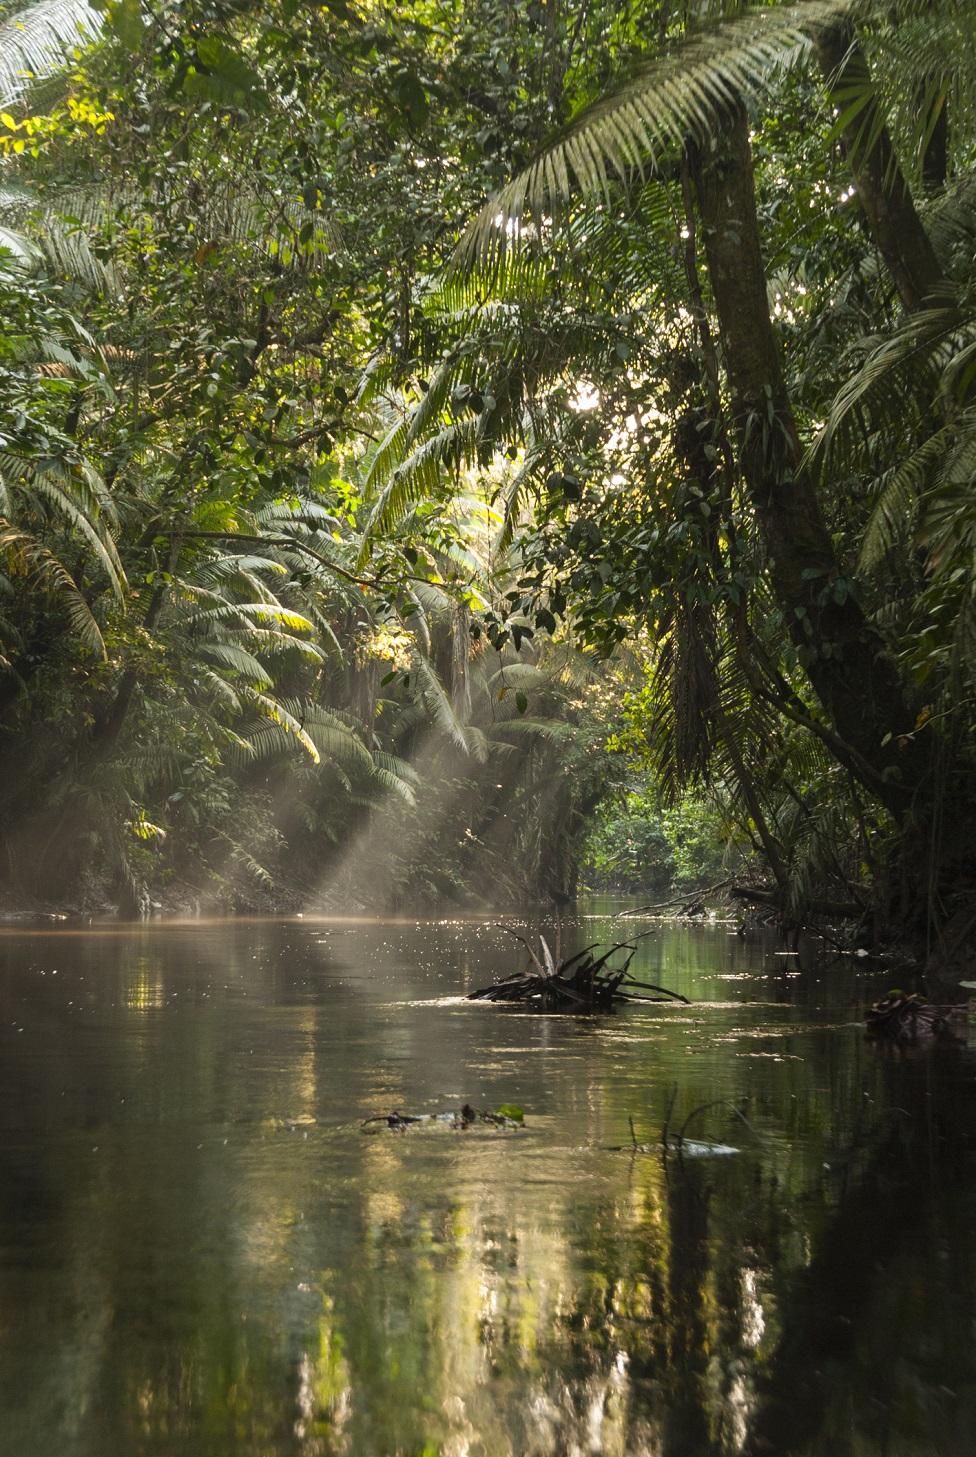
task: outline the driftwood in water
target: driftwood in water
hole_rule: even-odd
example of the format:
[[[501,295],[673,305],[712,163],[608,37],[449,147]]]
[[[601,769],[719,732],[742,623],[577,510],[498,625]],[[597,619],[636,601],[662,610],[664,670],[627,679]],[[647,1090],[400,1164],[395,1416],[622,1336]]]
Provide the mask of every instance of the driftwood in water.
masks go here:
[[[672,911],[674,917],[690,917],[704,914],[706,907],[705,898],[724,890],[731,885],[732,877],[727,877],[709,886],[692,891],[687,891],[660,902],[625,910],[619,913],[616,919],[632,919],[644,915],[653,915],[668,910]]]
[[[865,1018],[868,1035],[873,1038],[884,1039],[900,1043],[915,1043],[921,1040],[956,1035],[965,1035],[965,1026],[969,1009],[967,1003],[955,1005],[938,1005],[930,1003],[922,996],[894,990],[873,1005],[868,1011]]]
[[[361,1130],[366,1133],[377,1133],[387,1128],[395,1132],[402,1132],[412,1125],[435,1124],[444,1125],[457,1130],[465,1130],[480,1122],[495,1128],[515,1129],[523,1126],[524,1116],[522,1108],[516,1105],[505,1104],[494,1110],[476,1110],[467,1102],[462,1108],[439,1113],[414,1115],[402,1113],[398,1110],[364,1119],[361,1124]]]
[[[688,999],[663,987],[631,977],[628,968],[637,948],[635,943],[617,943],[596,955],[598,942],[565,959],[557,960],[544,938],[540,936],[542,956],[537,955],[525,940],[507,927],[501,927],[527,947],[531,967],[471,993],[467,999],[526,1004],[536,1010],[586,1012],[609,1011],[619,1002],[672,1000],[688,1004]],[[622,966],[610,967],[610,960],[619,952],[629,952]],[[651,996],[636,995],[632,989],[660,994]]]
[[[804,910],[810,915],[841,920],[859,919],[864,915],[865,907],[861,903],[854,901],[841,901],[816,898],[805,901]],[[728,895],[734,899],[772,910],[781,910],[783,897],[780,892],[774,888],[758,886],[734,885],[728,888]]]

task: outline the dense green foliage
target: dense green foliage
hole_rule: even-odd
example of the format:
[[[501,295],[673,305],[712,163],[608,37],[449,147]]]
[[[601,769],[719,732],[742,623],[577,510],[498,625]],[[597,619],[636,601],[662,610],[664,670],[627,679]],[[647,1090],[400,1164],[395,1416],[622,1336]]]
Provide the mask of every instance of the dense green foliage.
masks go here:
[[[142,883],[340,885],[387,880],[391,894],[573,895],[576,851],[589,814],[622,777],[621,749],[664,805],[709,800],[731,839],[758,852],[788,913],[823,900],[858,905],[951,954],[971,916],[973,651],[976,626],[973,173],[976,145],[973,15],[963,0],[812,0],[754,8],[547,4],[290,4],[45,0],[4,7],[3,205],[0,508],[0,791],[8,874],[27,888],[67,887],[98,865],[136,896]]]
[[[609,797],[599,808],[583,851],[582,871],[586,884],[596,889],[655,894],[662,897],[713,887],[742,870],[745,857],[733,826],[724,820],[716,804],[697,795],[684,795],[677,803],[662,808],[645,780],[639,779],[618,799]]]
[[[531,897],[567,876],[578,782],[563,775],[587,715],[570,655],[479,651],[468,633],[470,615],[493,602],[506,572],[484,486],[472,478],[466,499],[424,505],[363,553],[363,530],[377,503],[372,466],[398,400],[397,370],[407,366],[413,297],[425,272],[449,256],[457,228],[440,241],[445,207],[462,222],[514,158],[507,150],[472,173],[473,123],[443,107],[438,136],[420,77],[432,71],[463,114],[480,69],[496,69],[414,18],[404,30],[380,12],[372,25],[341,6],[277,29],[261,7],[106,7],[60,5],[25,8],[7,20],[5,35],[31,65],[57,71],[57,37],[72,38],[76,18],[103,40],[49,84],[28,85],[11,61],[6,114],[8,250],[0,274],[5,316],[3,524],[0,714],[6,870],[15,889],[64,893],[106,873],[129,902],[145,883],[176,893],[314,895],[326,879],[355,899],[397,897],[413,862],[379,855],[357,885],[350,875],[371,810],[394,799],[417,821],[419,888]],[[497,803],[496,780],[519,786],[510,809],[536,824],[499,847],[504,873],[491,860],[439,873],[428,863],[455,848],[463,801]],[[369,377],[393,350],[400,363],[380,388]],[[451,161],[456,181],[423,174],[435,157]],[[553,832],[552,854],[514,845]]]

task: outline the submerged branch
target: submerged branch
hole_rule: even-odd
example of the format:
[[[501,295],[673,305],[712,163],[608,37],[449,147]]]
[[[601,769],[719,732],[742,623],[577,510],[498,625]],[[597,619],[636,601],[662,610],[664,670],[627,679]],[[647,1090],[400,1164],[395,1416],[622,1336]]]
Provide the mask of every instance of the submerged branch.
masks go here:
[[[635,942],[617,943],[595,957],[596,943],[556,963],[544,938],[540,938],[548,965],[543,965],[527,940],[509,927],[498,926],[526,948],[536,970],[515,973],[468,994],[468,1000],[520,1003],[541,1010],[611,1011],[618,1002],[661,1002],[669,999],[688,1005],[688,998],[662,986],[630,977],[628,968],[637,948]],[[629,952],[622,966],[610,968],[608,963],[617,952]],[[630,987],[661,994],[652,997],[629,994]]]

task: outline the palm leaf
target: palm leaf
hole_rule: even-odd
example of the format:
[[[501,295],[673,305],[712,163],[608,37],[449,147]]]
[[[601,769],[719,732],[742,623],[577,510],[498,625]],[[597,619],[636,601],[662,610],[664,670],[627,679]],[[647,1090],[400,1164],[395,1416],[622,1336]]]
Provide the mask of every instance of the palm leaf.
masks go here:
[[[934,468],[943,460],[950,442],[955,438],[955,427],[945,426],[927,439],[903,461],[882,478],[863,537],[860,556],[861,567],[866,569],[877,565],[900,541],[904,541],[911,532],[917,519],[919,497]]]
[[[578,731],[573,724],[562,720],[520,717],[500,721],[492,725],[488,731],[491,737],[501,734],[510,734],[549,741],[554,744],[563,744],[575,737]]]
[[[461,721],[447,692],[441,683],[432,664],[425,657],[417,656],[412,663],[411,672],[417,674],[422,702],[434,726],[459,750],[482,763],[487,756],[487,744],[482,731]]]
[[[270,688],[273,681],[270,675],[258,659],[236,644],[208,642],[202,645],[199,650],[203,657],[230,668],[255,686]]]
[[[849,459],[855,457],[872,430],[881,426],[898,436],[917,412],[919,399],[927,395],[930,400],[937,393],[944,370],[956,352],[964,321],[953,301],[943,305],[906,315],[889,335],[864,340],[865,361],[838,392],[824,426],[811,448],[811,461],[825,461],[837,451]]]
[[[479,420],[475,418],[446,426],[435,435],[424,441],[398,466],[374,505],[363,531],[363,553],[368,553],[368,543],[377,532],[385,530],[400,520],[407,508],[414,503],[435,496],[443,486],[448,473],[474,458],[479,432]],[[401,443],[405,443],[409,431],[405,420]]]
[[[503,690],[527,690],[550,691],[554,686],[549,675],[539,667],[526,663],[509,663],[488,677],[486,686],[491,695],[498,696]]]
[[[215,622],[238,620],[243,628],[261,632],[258,623],[265,621],[276,621],[296,632],[312,632],[313,625],[308,618],[275,601],[260,601],[248,603],[225,603],[188,616],[185,620],[186,626],[193,627]]]
[[[67,612],[73,631],[82,643],[103,658],[107,656],[101,630],[88,604],[68,570],[54,554],[33,536],[0,518],[0,552],[6,555],[15,575],[27,575],[33,578],[38,587],[60,601]]]
[[[614,180],[625,182],[680,150],[689,134],[702,142],[715,133],[732,103],[753,100],[767,90],[772,77],[789,69],[809,54],[816,29],[850,14],[856,0],[801,0],[797,4],[758,8],[694,34],[667,54],[640,67],[624,83],[581,113],[535,161],[485,205],[460,243],[455,264],[465,269],[500,258],[529,236],[543,240],[551,231],[551,217],[576,194],[600,194],[610,206],[609,185]]]
[[[259,692],[248,689],[243,696],[245,701],[255,707],[262,716],[282,730],[285,735],[291,737],[316,764],[320,761],[320,754],[314,742],[306,730],[304,724],[281,701]]]
[[[100,35],[103,18],[84,0],[36,0],[32,5],[0,21],[0,107],[9,109],[22,97],[33,81],[46,78],[66,66],[72,47],[90,43]]]
[[[295,716],[300,718],[309,736],[323,755],[327,755],[334,765],[343,764],[353,769],[371,769],[372,761],[369,752],[356,731],[339,713],[325,708],[321,705],[299,700],[285,700],[286,705]]]
[[[29,490],[33,498],[44,500],[86,539],[102,565],[114,593],[121,598],[126,582],[125,575],[114,541],[102,522],[102,497],[97,499],[83,470],[72,471],[59,460],[51,459],[35,462],[19,462],[21,469],[18,484]],[[5,454],[0,460],[0,469],[13,459]]]

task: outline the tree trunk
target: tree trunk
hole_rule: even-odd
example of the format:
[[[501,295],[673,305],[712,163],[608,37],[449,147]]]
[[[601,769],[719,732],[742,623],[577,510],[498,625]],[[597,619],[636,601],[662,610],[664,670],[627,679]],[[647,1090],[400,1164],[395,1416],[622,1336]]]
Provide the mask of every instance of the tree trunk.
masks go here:
[[[948,175],[948,96],[940,93],[933,98],[929,97],[929,85],[923,84],[920,88],[920,116],[924,129],[921,154],[922,182],[929,193],[942,192]]]
[[[829,94],[842,116],[867,93],[871,96],[842,127],[843,144],[872,237],[886,263],[906,311],[913,312],[946,291],[947,282],[916,208],[879,108],[867,62],[852,26],[845,20],[822,30],[815,44]]]
[[[746,112],[740,105],[730,111],[726,147],[713,158],[694,157],[695,173],[710,278],[724,351],[732,415],[740,453],[740,469],[769,558],[772,584],[789,632],[828,721],[841,742],[839,756],[859,781],[866,784],[864,766],[871,770],[870,788],[899,819],[905,816],[925,774],[927,757],[914,739],[897,740],[914,729],[915,716],[879,635],[868,623],[843,574],[812,483],[800,468],[801,448],[781,368],[768,307],[767,284],[760,248]]]

